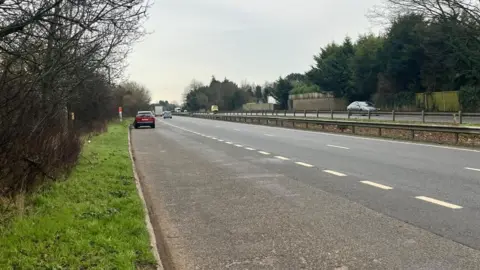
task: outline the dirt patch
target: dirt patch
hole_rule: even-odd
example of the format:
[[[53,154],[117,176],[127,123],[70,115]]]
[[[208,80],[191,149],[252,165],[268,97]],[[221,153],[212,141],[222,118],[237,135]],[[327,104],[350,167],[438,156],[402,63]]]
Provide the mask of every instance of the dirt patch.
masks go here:
[[[416,141],[420,141],[433,142],[444,144],[455,144],[455,134],[451,133],[433,132],[420,131],[416,131],[414,136]]]
[[[460,134],[458,143],[461,145],[472,146],[480,146],[480,135],[466,134]]]
[[[355,134],[360,135],[377,136],[378,136],[378,128],[372,128],[360,127],[356,127],[355,130]]]
[[[382,133],[381,136],[383,137],[397,139],[407,140],[411,138],[411,132],[406,130],[394,129],[382,129]]]

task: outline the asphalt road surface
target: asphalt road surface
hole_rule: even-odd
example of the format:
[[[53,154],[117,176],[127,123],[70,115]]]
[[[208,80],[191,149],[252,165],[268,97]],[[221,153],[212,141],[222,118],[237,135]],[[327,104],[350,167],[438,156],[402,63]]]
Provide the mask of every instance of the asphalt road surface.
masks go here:
[[[453,113],[450,115],[425,115],[425,123],[454,123],[459,121],[459,116]],[[421,115],[404,115],[397,113],[395,117],[395,121],[422,122],[422,118]],[[465,124],[480,124],[480,116],[463,116],[461,121]],[[373,120],[392,121],[393,119],[392,114],[376,114],[372,113],[370,117]],[[368,120],[368,114],[360,114],[356,113],[351,115],[350,120],[360,119],[363,120]],[[334,119],[348,119],[348,113],[334,113]],[[331,119],[331,114],[329,113],[319,113],[319,118]],[[315,118],[317,117],[316,113],[307,113],[306,116]],[[305,117],[304,113],[300,112],[296,112],[295,116],[300,117]],[[289,117],[294,117],[293,113],[287,113],[286,116]],[[284,112],[279,112],[278,116],[285,116]],[[272,116],[271,112],[266,115]],[[253,115],[257,115],[254,112]],[[257,114],[261,116],[261,113]],[[276,112],[274,116],[277,116]]]
[[[168,248],[165,252],[178,269],[479,269],[480,263],[480,151],[476,150],[341,135],[184,117],[157,121],[157,128],[133,130],[132,137],[137,166],[142,178],[147,199],[154,214],[154,227]]]

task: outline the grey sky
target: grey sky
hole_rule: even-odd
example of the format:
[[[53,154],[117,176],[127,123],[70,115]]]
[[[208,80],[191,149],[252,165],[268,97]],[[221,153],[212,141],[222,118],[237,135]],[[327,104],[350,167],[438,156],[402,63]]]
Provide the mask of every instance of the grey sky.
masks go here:
[[[365,16],[368,10],[382,0],[190,0],[156,0],[150,11],[150,17],[145,26],[149,32],[153,32],[136,45],[128,60],[129,66],[127,73],[130,79],[145,85],[151,90],[153,101],[165,100],[181,102],[184,89],[194,78],[207,84],[213,74],[219,79],[226,77],[239,83],[244,80],[262,85],[265,81],[272,81],[291,72],[305,72],[313,62],[313,55],[319,52],[320,47],[332,41],[341,42],[346,35],[356,39],[358,35],[371,31],[378,32],[380,27],[371,24]]]

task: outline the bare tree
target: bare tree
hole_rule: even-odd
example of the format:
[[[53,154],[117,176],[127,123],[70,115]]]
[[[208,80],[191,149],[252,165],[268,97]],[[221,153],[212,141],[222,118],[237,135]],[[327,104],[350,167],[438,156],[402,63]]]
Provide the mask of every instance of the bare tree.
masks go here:
[[[141,0],[0,0],[0,125],[5,128],[0,129],[0,195],[26,189],[39,179],[47,177],[54,178],[59,172],[75,163],[80,150],[80,133],[97,129],[114,115],[115,95],[111,80],[121,76],[125,57],[130,51],[131,45],[145,33],[141,25],[146,17],[150,2]],[[75,113],[77,121],[72,125],[71,113]]]

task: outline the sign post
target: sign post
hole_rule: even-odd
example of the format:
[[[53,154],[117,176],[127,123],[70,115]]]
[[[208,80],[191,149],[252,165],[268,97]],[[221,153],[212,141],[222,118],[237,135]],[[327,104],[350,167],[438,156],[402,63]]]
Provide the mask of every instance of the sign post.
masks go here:
[[[122,107],[118,107],[118,110],[120,122],[122,122]]]

